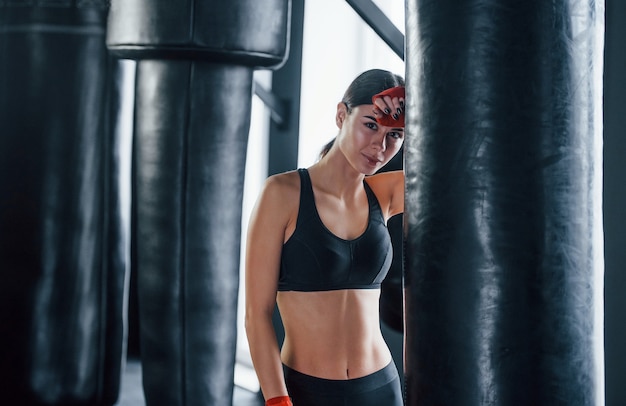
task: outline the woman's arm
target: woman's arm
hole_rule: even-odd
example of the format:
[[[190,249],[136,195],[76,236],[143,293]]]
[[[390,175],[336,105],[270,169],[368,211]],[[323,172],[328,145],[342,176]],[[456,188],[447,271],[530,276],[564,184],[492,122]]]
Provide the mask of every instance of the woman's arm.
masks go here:
[[[404,172],[401,170],[384,172],[367,177],[366,180],[376,195],[378,199],[386,219],[404,212]]]
[[[253,362],[265,399],[287,395],[277,341],[272,322],[272,315],[275,307],[281,252],[287,226],[290,221],[289,211],[285,209],[285,190],[287,186],[284,181],[285,174],[268,179],[254,209],[249,223],[245,264],[246,306],[245,326]]]

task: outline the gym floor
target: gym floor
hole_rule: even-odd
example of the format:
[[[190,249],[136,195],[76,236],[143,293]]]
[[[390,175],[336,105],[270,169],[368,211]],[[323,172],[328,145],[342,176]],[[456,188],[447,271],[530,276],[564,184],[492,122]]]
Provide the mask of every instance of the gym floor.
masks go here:
[[[146,404],[143,392],[141,377],[141,365],[138,359],[128,359],[126,369],[123,377],[120,396],[117,406],[143,406]],[[251,392],[241,387],[235,386],[232,404],[238,406],[263,406],[264,403],[261,397],[256,393]]]

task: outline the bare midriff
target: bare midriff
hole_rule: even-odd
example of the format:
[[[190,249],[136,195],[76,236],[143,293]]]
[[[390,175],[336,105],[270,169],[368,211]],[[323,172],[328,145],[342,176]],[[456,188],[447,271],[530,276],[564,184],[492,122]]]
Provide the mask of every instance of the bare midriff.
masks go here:
[[[379,320],[379,289],[352,289],[318,292],[298,292],[292,291],[278,292],[277,301],[285,331],[285,339],[281,353],[282,362],[289,367],[304,374],[327,379],[353,379],[368,375],[385,367],[391,360],[391,354],[381,334]]]

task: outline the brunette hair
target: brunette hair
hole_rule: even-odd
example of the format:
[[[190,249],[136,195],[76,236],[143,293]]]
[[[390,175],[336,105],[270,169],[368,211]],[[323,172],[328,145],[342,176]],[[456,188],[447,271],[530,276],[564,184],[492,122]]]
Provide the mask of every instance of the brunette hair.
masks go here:
[[[401,76],[385,70],[377,69],[373,69],[363,72],[354,79],[345,92],[342,101],[346,106],[348,113],[351,113],[353,107],[366,104],[372,104],[372,97],[376,94],[393,87],[401,86],[405,86],[405,81]],[[323,147],[320,153],[320,159],[325,156],[334,144],[335,139],[333,139]]]
[[[349,113],[353,107],[366,104],[372,104],[372,97],[376,94],[393,87],[401,86],[405,86],[404,79],[400,76],[385,70],[373,69],[362,73],[354,79],[343,95],[342,102],[346,104]]]

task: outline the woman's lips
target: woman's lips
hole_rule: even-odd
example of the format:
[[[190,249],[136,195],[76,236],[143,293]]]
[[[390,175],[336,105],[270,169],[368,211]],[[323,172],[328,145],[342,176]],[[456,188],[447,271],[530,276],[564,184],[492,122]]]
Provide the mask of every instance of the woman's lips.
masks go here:
[[[378,166],[382,161],[376,157],[374,157],[364,154],[363,156],[365,157],[368,162],[369,165],[373,167]]]

